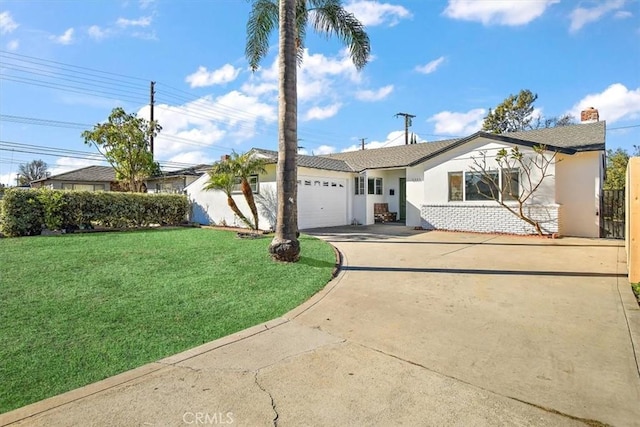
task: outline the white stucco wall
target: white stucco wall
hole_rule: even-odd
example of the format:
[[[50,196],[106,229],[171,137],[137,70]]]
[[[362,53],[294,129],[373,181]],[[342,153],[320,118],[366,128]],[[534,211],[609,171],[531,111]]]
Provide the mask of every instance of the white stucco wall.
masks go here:
[[[354,192],[352,178],[353,174],[347,173],[304,168],[299,168],[298,173],[299,186],[298,209],[298,225],[300,229],[310,228],[331,225],[343,225],[351,222],[353,213],[353,205],[351,196]],[[245,226],[234,214],[228,206],[226,195],[220,191],[208,191],[203,189],[209,175],[205,174],[185,189],[192,204],[191,220],[205,225],[212,224],[226,224],[230,226],[244,227]],[[267,165],[267,172],[259,176],[259,192],[255,197],[260,216],[260,229],[266,229],[275,227],[275,217],[277,202],[275,165]],[[234,200],[241,211],[251,220],[251,214],[242,193],[232,195]],[[309,193],[300,198],[301,191],[315,191],[316,197],[307,197]],[[305,179],[312,180],[311,185],[301,190],[300,186],[304,186]],[[318,186],[315,181],[321,181]],[[326,181],[329,186],[323,186]]]
[[[471,172],[474,165],[474,159],[481,160],[482,152],[486,153],[487,170],[496,169],[495,155],[500,148],[510,149],[512,145],[479,138],[433,159],[428,160],[419,167],[423,170],[423,193],[420,214],[420,225],[426,228],[433,228],[463,231],[498,232],[521,234],[528,234],[532,232],[531,227],[492,200],[467,201],[449,201],[448,172]],[[549,175],[527,203],[533,216],[542,222],[543,230],[550,233],[558,232],[558,207],[555,202],[555,188],[554,165],[551,164],[548,171]],[[524,155],[534,155],[533,150],[525,147],[518,147]],[[539,177],[540,171],[534,168],[532,178],[533,182]],[[520,181],[521,189],[526,188],[525,178],[521,176]],[[417,198],[417,189],[413,189],[412,196]]]
[[[600,229],[599,207],[602,184],[603,156],[602,150],[589,152],[577,153],[573,155],[559,155],[556,167],[556,199],[561,208],[559,234],[567,236],[592,237],[599,237]]]

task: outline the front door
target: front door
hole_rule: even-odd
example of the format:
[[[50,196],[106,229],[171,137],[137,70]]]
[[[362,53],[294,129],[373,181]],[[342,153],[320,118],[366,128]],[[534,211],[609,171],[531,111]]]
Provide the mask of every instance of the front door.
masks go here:
[[[399,185],[399,221],[406,221],[406,178],[400,178]]]

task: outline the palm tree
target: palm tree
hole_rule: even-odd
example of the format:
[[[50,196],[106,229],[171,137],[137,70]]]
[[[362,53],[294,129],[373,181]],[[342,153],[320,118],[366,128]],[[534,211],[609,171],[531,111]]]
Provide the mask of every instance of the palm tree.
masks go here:
[[[259,230],[259,216],[257,207],[255,201],[254,195],[249,182],[249,178],[253,175],[266,172],[264,159],[258,158],[250,152],[239,154],[233,152],[228,160],[236,178],[240,178],[242,192],[251,211],[254,221],[254,230]]]
[[[221,161],[223,162],[216,163],[208,173],[210,178],[204,188],[206,190],[218,190],[222,191],[226,194],[228,205],[237,217],[250,228],[253,228],[253,225],[249,219],[241,212],[232,196],[233,189],[236,182],[236,176],[230,162],[226,161]]]
[[[370,42],[363,25],[350,13],[343,8],[340,0],[253,0],[252,10],[247,25],[247,41],[245,53],[253,71],[257,70],[259,64],[268,52],[270,34],[279,24],[279,136],[277,174],[277,196],[278,200],[275,236],[269,247],[269,251],[275,260],[289,262],[294,262],[299,259],[300,247],[297,237],[297,177],[296,160],[298,139],[297,134],[297,77],[296,62],[302,59],[307,24],[310,20],[312,25],[317,32],[328,35],[336,35],[349,49],[351,58],[357,69],[361,69],[368,61],[370,54]]]

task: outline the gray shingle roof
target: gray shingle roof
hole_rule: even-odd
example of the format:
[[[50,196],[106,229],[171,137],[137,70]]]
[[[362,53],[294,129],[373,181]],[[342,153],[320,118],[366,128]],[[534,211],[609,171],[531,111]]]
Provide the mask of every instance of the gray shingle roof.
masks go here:
[[[83,182],[112,182],[116,180],[114,168],[108,166],[90,166],[56,175],[43,179],[38,180],[33,182],[39,182],[49,180]]]
[[[348,172],[357,172],[367,169],[379,169],[411,166],[438,155],[454,147],[475,139],[482,137],[516,144],[520,142],[526,145],[545,145],[551,150],[557,150],[571,154],[580,151],[604,150],[606,125],[604,121],[551,128],[509,133],[498,135],[483,132],[479,132],[464,138],[414,144],[338,153],[319,156],[298,155],[298,165],[303,167]],[[259,149],[252,149],[268,158],[269,163],[275,163],[277,159],[277,151]]]
[[[310,168],[346,172],[354,172],[345,161],[324,156],[319,156],[297,155],[297,166]],[[277,151],[253,148],[252,151],[253,151],[262,155],[267,158],[268,163],[277,163]]]
[[[355,171],[361,171],[366,169],[404,167],[416,163],[433,155],[452,145],[459,140],[456,139],[440,141],[398,146],[338,153],[327,155],[331,159],[344,161]]]
[[[510,133],[504,135],[514,138],[527,141],[556,147],[571,148],[577,151],[582,151],[603,150],[605,146],[606,121],[599,121],[601,122],[587,123],[567,126]]]

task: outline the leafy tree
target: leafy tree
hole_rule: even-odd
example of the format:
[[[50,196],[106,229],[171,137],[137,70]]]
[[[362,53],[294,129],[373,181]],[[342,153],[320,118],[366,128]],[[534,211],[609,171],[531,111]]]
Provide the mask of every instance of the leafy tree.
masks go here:
[[[48,168],[48,164],[41,160],[35,160],[24,164],[20,164],[18,170],[18,184],[21,186],[29,185],[33,181],[45,178],[49,176]]]
[[[533,119],[532,115],[534,108],[533,104],[537,100],[538,96],[529,90],[522,90],[516,95],[511,94],[500,104],[494,110],[490,109],[488,114],[485,118],[483,123],[482,130],[497,134],[526,130],[530,128]]]
[[[224,192],[227,197],[227,201],[228,205],[237,217],[250,228],[253,228],[253,224],[242,212],[237,205],[232,195],[236,180],[236,175],[231,163],[227,160],[216,163],[208,173],[209,179],[204,187],[207,190],[219,190]]]
[[[155,174],[159,171],[159,165],[153,160],[153,155],[150,151],[150,138],[156,136],[162,127],[155,121],[151,122],[145,119],[138,117],[134,114],[127,114],[122,108],[118,107],[113,109],[106,123],[96,124],[92,130],[83,131],[82,135],[86,144],[95,146],[115,170],[117,180],[121,182],[125,189],[132,192],[144,192],[144,179]]]
[[[534,153],[530,155],[523,153],[515,146],[509,150],[502,148],[497,153],[495,159],[498,169],[501,173],[503,179],[500,179],[495,167],[489,166],[486,155],[483,151],[481,158],[473,158],[473,165],[471,169],[481,175],[481,180],[489,191],[480,191],[480,187],[477,192],[490,200],[494,200],[501,206],[533,227],[540,236],[544,234],[541,225],[542,220],[534,217],[526,207],[527,202],[532,200],[545,179],[552,176],[549,170],[550,165],[555,163],[557,152],[548,153],[545,146],[533,146]],[[479,183],[475,183],[478,188]]]
[[[298,142],[297,133],[297,78],[296,61],[302,61],[307,24],[310,23],[317,32],[327,35],[336,35],[349,49],[351,58],[357,69],[363,68],[369,60],[370,52],[370,42],[362,24],[354,16],[343,8],[341,0],[253,0],[252,9],[247,25],[247,40],[245,52],[251,68],[255,71],[268,52],[270,35],[278,25],[279,31],[279,139],[277,174],[277,194],[278,200],[275,236],[269,247],[269,251],[274,259],[287,262],[294,262],[299,259],[300,245],[297,236],[298,232],[297,217],[297,173],[296,158]]]
[[[619,148],[614,151],[612,149],[607,150],[606,173],[606,177],[603,186],[604,190],[611,190],[624,189],[626,185],[626,171],[628,162],[630,157],[627,151],[621,148]]]
[[[254,221],[252,229],[259,230],[259,215],[254,196],[249,180],[251,176],[257,174],[265,172],[265,161],[249,152],[242,154],[238,154],[233,151],[228,161],[236,179],[240,179],[241,189],[244,196],[251,211]]]

